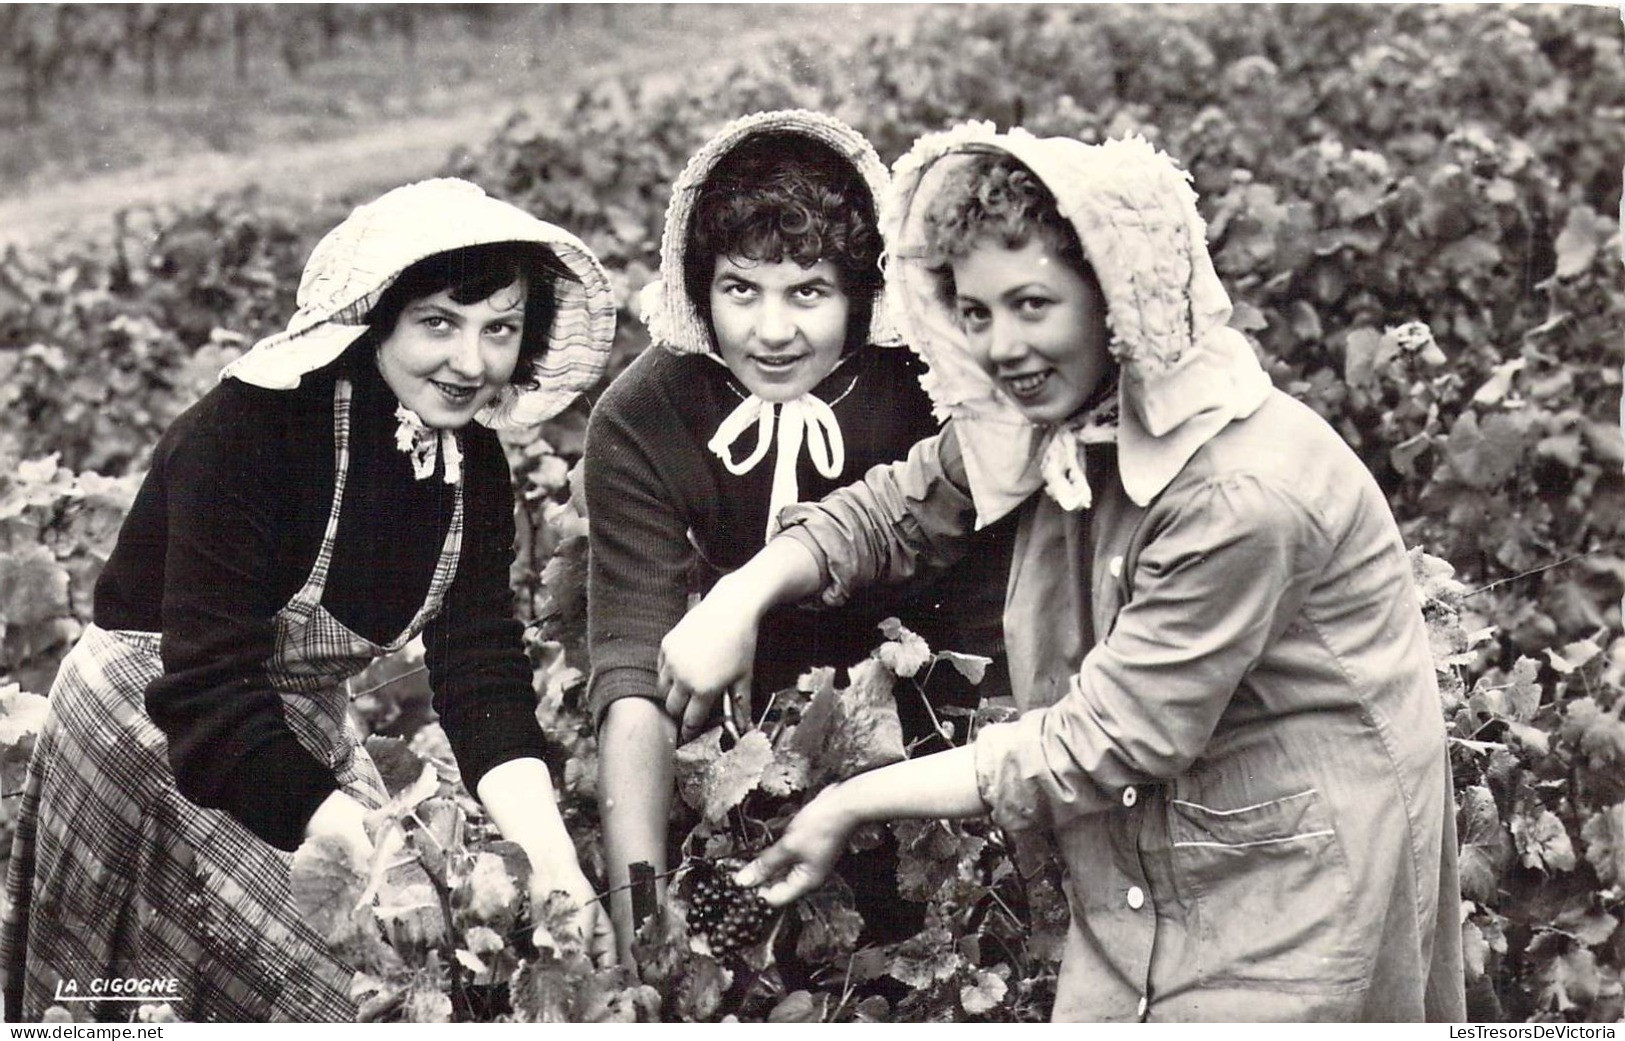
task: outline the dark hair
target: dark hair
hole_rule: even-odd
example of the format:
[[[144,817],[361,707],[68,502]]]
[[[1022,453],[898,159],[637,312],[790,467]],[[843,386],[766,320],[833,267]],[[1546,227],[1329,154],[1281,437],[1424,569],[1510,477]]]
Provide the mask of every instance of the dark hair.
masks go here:
[[[827,260],[837,268],[840,287],[850,300],[848,347],[866,338],[875,296],[881,285],[879,266],[881,245],[872,193],[853,162],[816,139],[790,132],[767,132],[750,137],[718,162],[699,189],[684,249],[684,287],[703,319],[710,321],[709,291],[719,257],[743,257],[764,264],[789,260],[805,267]]]
[[[555,312],[554,284],[558,279],[577,280],[546,246],[526,241],[483,244],[434,254],[412,264],[383,292],[366,317],[368,331],[351,350],[369,360],[373,350],[393,333],[402,311],[412,302],[446,291],[457,304],[474,304],[521,279],[527,288],[518,360],[509,383],[525,389],[537,388],[536,363],[545,352]]]
[[[1097,281],[1074,228],[1060,213],[1052,192],[1023,164],[1006,153],[976,153],[947,173],[939,191],[933,196],[924,215],[926,265],[938,278],[938,292],[950,303],[955,295],[951,263],[969,253],[981,240],[990,239],[1006,248],[1020,249],[1035,237],[1086,279]]]

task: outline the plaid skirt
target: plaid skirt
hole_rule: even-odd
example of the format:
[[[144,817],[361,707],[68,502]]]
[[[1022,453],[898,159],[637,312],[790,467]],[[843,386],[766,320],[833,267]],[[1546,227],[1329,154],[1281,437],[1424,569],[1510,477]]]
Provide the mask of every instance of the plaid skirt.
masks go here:
[[[6,1018],[37,1022],[51,1005],[61,1005],[77,1020],[130,1021],[142,1004],[167,1003],[181,1021],[353,1021],[356,1010],[348,995],[353,974],[300,919],[289,891],[290,856],[262,841],[225,813],[199,807],[177,792],[164,736],[144,711],[144,691],[162,670],[156,633],[112,632],[91,626],[65,660],[51,692],[50,715],[37,740],[19,810],[6,885],[8,905],[0,932]],[[343,735],[347,748],[310,749],[336,767],[341,785],[371,806],[383,801],[376,769],[343,719],[327,726],[297,726],[302,742],[311,734]],[[291,717],[299,713],[293,699],[284,697]]]

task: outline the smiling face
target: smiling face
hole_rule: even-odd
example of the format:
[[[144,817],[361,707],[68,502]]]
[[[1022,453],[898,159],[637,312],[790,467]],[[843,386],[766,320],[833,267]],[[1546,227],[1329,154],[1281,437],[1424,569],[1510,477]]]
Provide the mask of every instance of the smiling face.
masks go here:
[[[457,303],[447,290],[414,300],[403,308],[393,331],[379,346],[376,357],[379,371],[400,402],[418,415],[427,426],[438,429],[460,429],[503,391],[514,371],[519,357],[527,290],[524,281],[516,281],[483,300],[466,304]]]
[[[789,402],[810,390],[835,368],[847,341],[850,301],[840,285],[835,264],[825,260],[806,267],[789,260],[765,264],[740,257],[719,257],[710,286],[709,299],[712,326],[722,360],[750,392],[768,402]]]
[[[973,355],[1029,420],[1046,424],[1062,423],[1088,404],[1113,373],[1116,364],[1109,351],[1105,299],[1095,279],[1063,260],[1036,235],[1015,249],[985,237],[952,263],[955,310]]]

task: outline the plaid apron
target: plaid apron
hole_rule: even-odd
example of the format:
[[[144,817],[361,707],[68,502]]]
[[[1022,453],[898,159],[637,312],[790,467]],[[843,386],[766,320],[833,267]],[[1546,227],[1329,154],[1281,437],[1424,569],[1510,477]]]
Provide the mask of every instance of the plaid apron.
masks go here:
[[[141,1005],[105,981],[158,980],[181,1021],[353,1020],[356,1010],[348,995],[353,974],[301,920],[290,896],[291,856],[263,842],[227,814],[195,805],[177,792],[164,736],[144,711],[145,690],[162,672],[159,633],[105,630],[91,625],[65,660],[50,693],[50,714],[37,740],[20,805],[6,888],[9,905],[0,928],[0,965],[5,971],[5,1012],[11,1021],[38,1021],[49,1007],[59,1003],[80,1020],[130,1020]],[[350,385],[341,381],[335,391],[336,478],[333,504],[316,562],[304,586],[276,616],[276,649],[265,673],[281,695],[287,723],[305,749],[332,768],[341,788],[371,808],[386,802],[385,788],[348,715],[347,681],[380,655],[399,650],[435,615],[454,574],[462,540],[463,495],[457,486],[452,520],[424,604],[404,633],[385,646],[354,635],[321,606],[347,477]]]

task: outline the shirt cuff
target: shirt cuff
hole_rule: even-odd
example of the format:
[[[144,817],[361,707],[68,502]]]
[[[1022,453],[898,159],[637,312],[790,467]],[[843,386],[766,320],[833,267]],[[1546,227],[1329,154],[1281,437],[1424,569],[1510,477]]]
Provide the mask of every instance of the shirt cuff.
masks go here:
[[[629,697],[641,697],[649,700],[660,701],[657,689],[657,673],[653,670],[639,666],[613,666],[598,671],[593,674],[590,698],[594,719],[595,730],[601,727],[610,705],[618,700]]]
[[[1000,828],[1008,832],[1020,832],[1042,825],[1038,800],[1030,785],[1019,776],[1019,745],[1023,738],[1019,721],[986,725],[978,731],[973,746],[973,756],[978,792],[992,819]]]

